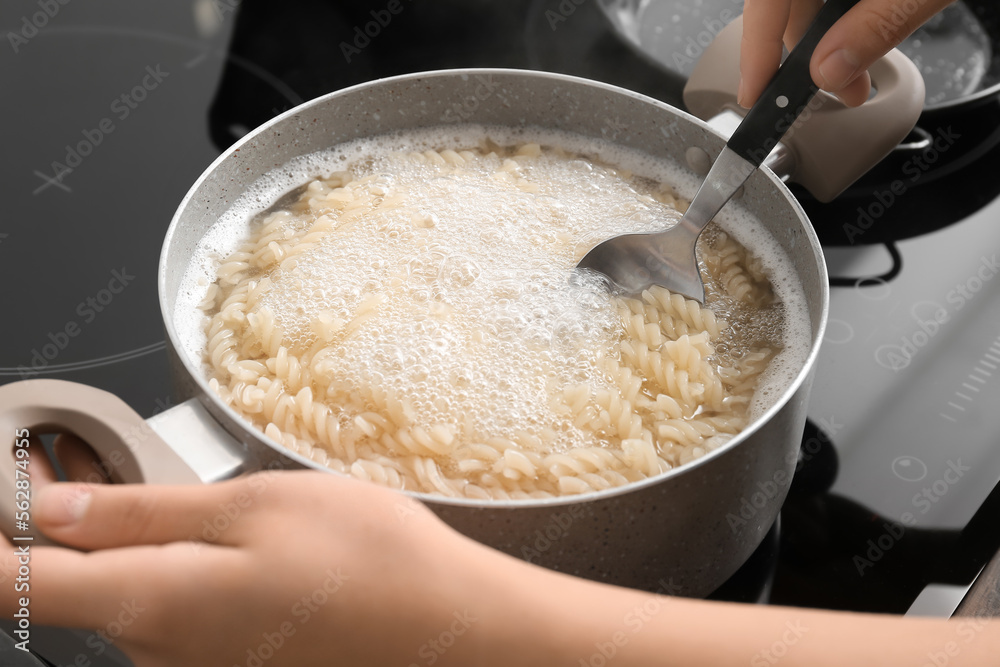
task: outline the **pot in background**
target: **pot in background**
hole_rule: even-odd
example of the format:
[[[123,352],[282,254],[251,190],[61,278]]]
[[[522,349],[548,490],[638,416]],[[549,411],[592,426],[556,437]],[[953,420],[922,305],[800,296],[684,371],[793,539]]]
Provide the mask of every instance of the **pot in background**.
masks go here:
[[[900,45],[901,52],[920,61],[928,83],[925,104],[912,132],[870,170],[831,201],[796,183],[789,186],[811,219],[822,244],[844,246],[888,243],[932,232],[970,216],[1000,196],[1000,179],[984,177],[1000,170],[1000,4],[992,0],[962,0],[946,8]],[[628,46],[663,73],[664,81],[674,85],[689,78],[711,39],[743,13],[743,0],[706,0],[694,4],[681,0],[599,0],[598,5],[614,33]],[[689,106],[688,110],[706,120],[711,117]]]
[[[113,464],[117,481],[154,483],[209,482],[264,468],[312,468],[333,472],[274,443],[215,397],[201,371],[201,350],[184,349],[176,327],[176,308],[183,274],[204,235],[237,198],[258,178],[296,157],[357,138],[459,122],[511,126],[537,126],[605,140],[681,164],[691,146],[717,156],[725,142],[703,122],[665,104],[616,87],[562,75],[511,70],[454,70],[393,77],[338,91],[299,106],[253,131],[214,162],[185,196],[166,235],[159,271],[160,301],[177,378],[188,401],[145,422],[111,394],[80,385],[50,380],[33,380],[0,387],[0,428],[51,427],[75,432]],[[829,296],[824,262],[817,238],[797,201],[773,173],[759,169],[747,182],[739,204],[761,221],[790,260],[805,294],[810,338],[808,358],[771,408],[728,443],[690,464],[624,487],[584,495],[532,501],[478,501],[412,493],[458,531],[497,549],[562,572],[609,583],[690,596],[707,595],[737,570],[762,540],[778,514],[795,468],[815,361],[826,322]],[[8,535],[13,533],[13,459],[2,457],[0,494]]]

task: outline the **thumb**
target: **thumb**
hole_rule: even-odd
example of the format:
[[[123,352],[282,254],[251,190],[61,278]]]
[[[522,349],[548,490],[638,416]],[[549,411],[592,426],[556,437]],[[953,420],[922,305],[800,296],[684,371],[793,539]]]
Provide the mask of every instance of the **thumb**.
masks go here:
[[[833,25],[817,46],[811,60],[811,74],[815,83],[828,92],[838,94],[847,103],[853,106],[862,103],[867,96],[868,86],[850,85],[861,77],[873,63],[901,42],[937,12],[949,4],[953,0],[862,0]],[[862,99],[854,99],[862,94]]]
[[[211,525],[221,523],[215,519],[225,516],[227,528],[235,525],[248,506],[242,507],[231,501],[234,492],[230,483],[207,486],[95,485],[68,483],[53,483],[43,487],[36,495],[33,517],[42,532],[65,545],[88,550],[146,544],[163,544],[176,541],[203,539],[203,527],[206,521]],[[211,540],[231,544],[230,531],[214,530]]]

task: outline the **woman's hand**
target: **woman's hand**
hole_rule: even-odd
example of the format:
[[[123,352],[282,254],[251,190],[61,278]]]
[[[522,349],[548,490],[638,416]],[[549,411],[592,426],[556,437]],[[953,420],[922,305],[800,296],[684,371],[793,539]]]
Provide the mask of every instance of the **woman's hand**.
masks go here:
[[[848,105],[856,107],[868,99],[871,81],[866,71],[870,66],[953,0],[862,0],[833,25],[817,46],[811,60],[811,73],[813,80],[820,88],[836,95]],[[742,106],[749,107],[756,101],[777,69],[780,62],[783,44],[790,49],[797,43],[822,5],[821,0],[747,0],[745,4],[743,34],[741,50],[741,81],[738,99]]]
[[[482,651],[497,651],[480,637],[484,623],[503,634],[527,632],[521,622],[544,626],[545,619],[520,609],[509,581],[538,570],[462,538],[416,501],[373,485],[314,472],[264,472],[224,483],[202,486],[48,484],[38,491],[33,507],[34,524],[53,540],[84,551],[53,547],[32,547],[30,603],[31,623],[96,629],[142,666],[319,665],[461,665],[478,663]],[[15,608],[13,586],[4,586],[0,604],[8,618]],[[501,606],[519,611],[520,619],[494,612]]]
[[[851,665],[901,666],[920,664],[946,650],[951,665],[992,666],[1000,649],[1000,624],[987,621],[950,622],[669,598],[573,578],[530,565],[477,544],[448,528],[418,501],[374,485],[318,472],[266,472],[207,486],[93,485],[51,482],[52,470],[42,457],[32,459],[32,479],[37,483],[32,515],[36,528],[69,548],[32,546],[30,592],[16,592],[10,581],[0,588],[0,610],[10,618],[21,596],[30,596],[31,624],[91,628],[126,652],[138,667],[305,667],[322,665],[415,667],[494,666],[544,667],[613,664],[625,667],[676,665],[763,664],[774,660],[773,647],[783,648],[782,665],[820,667]],[[59,459],[72,478],[87,478],[89,459],[83,449],[64,448]],[[13,544],[7,546],[0,572],[17,572]]]

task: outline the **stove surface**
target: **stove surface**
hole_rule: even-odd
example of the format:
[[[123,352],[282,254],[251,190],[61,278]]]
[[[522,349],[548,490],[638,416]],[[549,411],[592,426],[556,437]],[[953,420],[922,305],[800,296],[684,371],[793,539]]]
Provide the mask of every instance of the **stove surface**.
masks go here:
[[[0,73],[6,104],[0,179],[8,209],[0,219],[0,297],[5,319],[0,335],[0,384],[39,376],[87,383],[117,394],[147,418],[174,404],[155,283],[160,245],[174,210],[198,175],[233,141],[270,117],[324,92],[377,77],[432,68],[492,66],[544,69],[603,80],[678,104],[683,80],[656,67],[617,39],[594,4],[536,0],[415,3],[355,54],[350,47],[369,10],[365,4],[305,0],[271,3],[206,0],[138,6],[124,1],[59,4],[54,16],[41,14],[37,1],[9,0],[0,7]],[[819,359],[800,465],[781,519],[745,574],[750,583],[727,585],[717,597],[828,608],[948,615],[1000,544],[1000,410],[1000,200],[943,229],[892,244],[826,248],[831,274],[840,279],[832,291],[830,322]],[[89,633],[42,633],[36,646],[55,664],[70,664],[82,654],[95,665],[128,663]],[[902,197],[922,196],[916,186]]]

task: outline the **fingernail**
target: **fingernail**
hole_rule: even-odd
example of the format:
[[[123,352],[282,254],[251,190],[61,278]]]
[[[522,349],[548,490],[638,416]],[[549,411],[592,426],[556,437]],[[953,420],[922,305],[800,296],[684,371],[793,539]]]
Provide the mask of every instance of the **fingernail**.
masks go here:
[[[859,59],[851,52],[846,49],[840,49],[830,54],[819,66],[819,72],[824,82],[823,89],[829,92],[836,92],[842,89],[855,78],[861,68]]]
[[[81,520],[89,505],[93,495],[87,487],[79,485],[58,485],[45,487],[38,492],[34,508],[36,519],[49,526],[66,526]]]
[[[737,102],[741,107],[746,108],[744,101],[744,82],[741,76],[739,83],[737,95]]]

